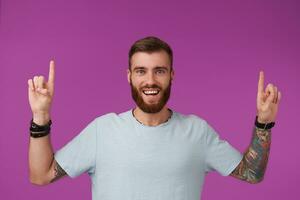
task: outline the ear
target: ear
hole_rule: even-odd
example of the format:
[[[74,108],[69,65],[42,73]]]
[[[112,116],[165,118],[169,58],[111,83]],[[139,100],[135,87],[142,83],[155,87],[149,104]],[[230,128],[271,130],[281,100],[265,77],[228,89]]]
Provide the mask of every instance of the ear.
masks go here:
[[[174,69],[172,69],[171,74],[171,80],[173,80],[175,75]]]
[[[130,80],[131,72],[128,68],[127,71],[127,78],[129,84],[130,82]]]

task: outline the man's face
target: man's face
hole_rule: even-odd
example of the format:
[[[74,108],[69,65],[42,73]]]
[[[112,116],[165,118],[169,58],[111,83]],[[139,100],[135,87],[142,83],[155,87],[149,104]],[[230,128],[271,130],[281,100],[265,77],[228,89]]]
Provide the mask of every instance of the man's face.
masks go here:
[[[168,55],[165,51],[159,51],[151,53],[143,52],[138,52],[134,54],[131,59],[131,70],[128,70],[128,82],[130,83],[131,87],[132,96],[138,107],[143,111],[147,113],[156,113],[162,110],[165,105],[170,97],[171,85],[172,80],[174,75],[174,71],[170,68],[170,61]]]

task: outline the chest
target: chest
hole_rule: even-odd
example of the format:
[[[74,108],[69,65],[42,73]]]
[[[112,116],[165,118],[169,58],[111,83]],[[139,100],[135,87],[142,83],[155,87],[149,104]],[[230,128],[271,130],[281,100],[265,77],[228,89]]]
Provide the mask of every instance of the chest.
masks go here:
[[[203,168],[204,150],[202,145],[193,141],[172,135],[173,136],[168,135],[167,133],[163,135],[146,135],[116,133],[112,134],[108,134],[103,140],[99,139],[97,164],[103,172],[108,172],[115,175],[117,174],[121,176],[152,178],[162,178],[179,177],[183,178],[187,176],[192,176],[199,172]]]

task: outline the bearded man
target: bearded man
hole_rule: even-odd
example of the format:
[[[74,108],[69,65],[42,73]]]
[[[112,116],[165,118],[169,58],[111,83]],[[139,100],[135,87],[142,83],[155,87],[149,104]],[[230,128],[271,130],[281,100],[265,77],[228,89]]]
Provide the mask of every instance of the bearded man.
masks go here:
[[[172,81],[174,77],[173,60],[173,54],[169,44],[156,37],[146,37],[135,42],[130,49],[127,76],[131,89],[132,96],[136,104],[135,108],[119,114],[111,113],[98,117],[88,124],[85,129],[67,144],[55,153],[53,152],[49,136],[51,123],[50,116],[50,109],[54,92],[54,78],[55,74],[54,61],[50,62],[49,78],[46,83],[43,76],[36,76],[28,81],[29,101],[33,115],[30,128],[29,162],[30,180],[33,184],[46,185],[66,176],[74,178],[85,172],[89,173],[92,183],[92,200],[114,200],[118,199],[131,200],[200,200],[205,175],[210,171],[216,171],[225,176],[231,176],[252,183],[257,183],[263,180],[267,164],[271,141],[271,128],[274,126],[281,95],[276,86],[269,84],[264,91],[264,73],[260,72],[257,97],[257,114],[255,123],[253,127],[253,138],[248,148],[243,155],[226,141],[222,140],[212,127],[203,119],[195,115],[183,115],[167,107],[167,103],[170,96]]]

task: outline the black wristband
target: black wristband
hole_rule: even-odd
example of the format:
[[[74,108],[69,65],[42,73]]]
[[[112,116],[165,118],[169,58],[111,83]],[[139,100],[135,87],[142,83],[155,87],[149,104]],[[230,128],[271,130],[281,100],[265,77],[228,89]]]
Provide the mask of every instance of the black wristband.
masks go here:
[[[30,136],[34,138],[37,138],[47,136],[50,132],[51,131],[47,132],[30,132]]]
[[[272,128],[273,126],[274,128],[275,122],[272,122],[264,124],[258,122],[258,116],[256,116],[255,121],[255,125],[257,128],[267,130]]]
[[[32,118],[30,125],[30,136],[35,138],[42,137],[43,137],[49,134],[50,133],[52,121],[51,120],[45,125],[41,126],[33,122],[33,120]]]

